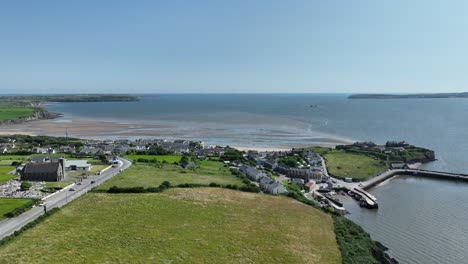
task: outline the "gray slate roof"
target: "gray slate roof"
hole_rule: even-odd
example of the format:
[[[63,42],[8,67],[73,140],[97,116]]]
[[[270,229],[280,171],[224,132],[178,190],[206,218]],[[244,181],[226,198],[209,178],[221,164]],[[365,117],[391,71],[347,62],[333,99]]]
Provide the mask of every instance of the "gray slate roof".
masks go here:
[[[27,163],[24,168],[23,171],[25,173],[46,173],[57,172],[59,168],[59,162],[48,162],[46,163]]]

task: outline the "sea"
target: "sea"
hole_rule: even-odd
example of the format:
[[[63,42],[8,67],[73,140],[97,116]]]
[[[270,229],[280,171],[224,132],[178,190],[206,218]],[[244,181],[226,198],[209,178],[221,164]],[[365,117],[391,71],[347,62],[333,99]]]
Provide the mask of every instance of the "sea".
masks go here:
[[[64,114],[57,122],[66,122],[79,119],[115,122],[125,124],[134,124],[160,126],[174,131],[174,138],[185,138],[203,141],[208,144],[278,148],[311,145],[330,145],[365,140],[382,144],[389,140],[406,141],[414,145],[435,150],[437,161],[423,165],[423,169],[464,173],[468,173],[468,99],[457,98],[435,99],[348,99],[346,94],[153,94],[149,95],[138,95],[141,101],[131,102],[66,103],[55,103],[47,106],[49,111]],[[348,217],[363,227],[372,237],[390,248],[390,253],[401,263],[422,263],[426,264],[455,263],[468,263],[468,201],[468,184],[449,181],[408,177],[398,177],[369,191],[378,197],[380,208],[374,211],[362,209],[353,201],[345,201],[349,213]],[[153,137],[162,138],[156,130]],[[165,133],[163,137],[172,138]]]

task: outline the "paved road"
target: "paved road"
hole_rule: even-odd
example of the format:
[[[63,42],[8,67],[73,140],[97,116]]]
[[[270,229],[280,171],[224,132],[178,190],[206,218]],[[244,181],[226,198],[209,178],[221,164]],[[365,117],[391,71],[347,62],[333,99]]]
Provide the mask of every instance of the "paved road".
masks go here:
[[[99,176],[94,176],[90,179],[84,179],[81,185],[72,184],[71,188],[64,189],[48,197],[43,201],[47,209],[48,210],[62,206],[86,193],[94,187],[101,184],[120,172],[120,170],[124,170],[131,166],[131,162],[125,159],[119,158],[119,166],[110,168]],[[44,207],[40,206],[37,206],[18,216],[0,222],[0,239],[12,234],[28,223],[36,219],[40,216],[44,214]],[[72,187],[76,191],[69,191]],[[90,181],[94,181],[93,185]]]

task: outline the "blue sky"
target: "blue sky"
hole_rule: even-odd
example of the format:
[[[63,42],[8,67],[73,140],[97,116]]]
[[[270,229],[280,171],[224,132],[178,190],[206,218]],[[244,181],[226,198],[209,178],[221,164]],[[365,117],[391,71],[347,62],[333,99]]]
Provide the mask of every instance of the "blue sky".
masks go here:
[[[278,0],[192,1],[116,1],[32,1],[1,1],[0,6],[0,93],[77,93],[88,92],[153,93],[213,92],[218,93],[266,92],[339,93],[370,92],[391,93],[468,91],[468,1],[402,0],[381,1],[303,0],[282,1]]]

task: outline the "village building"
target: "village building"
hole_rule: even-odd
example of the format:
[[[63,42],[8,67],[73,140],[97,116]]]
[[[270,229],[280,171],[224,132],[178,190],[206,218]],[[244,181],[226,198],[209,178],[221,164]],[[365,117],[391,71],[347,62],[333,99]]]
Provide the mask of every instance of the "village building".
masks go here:
[[[27,163],[24,167],[20,172],[22,182],[23,181],[62,181],[65,177],[64,159],[61,159],[57,162],[45,162],[31,163]]]
[[[91,168],[91,164],[87,163],[87,161],[85,160],[66,160],[65,163],[65,171],[72,171],[89,172]]]

